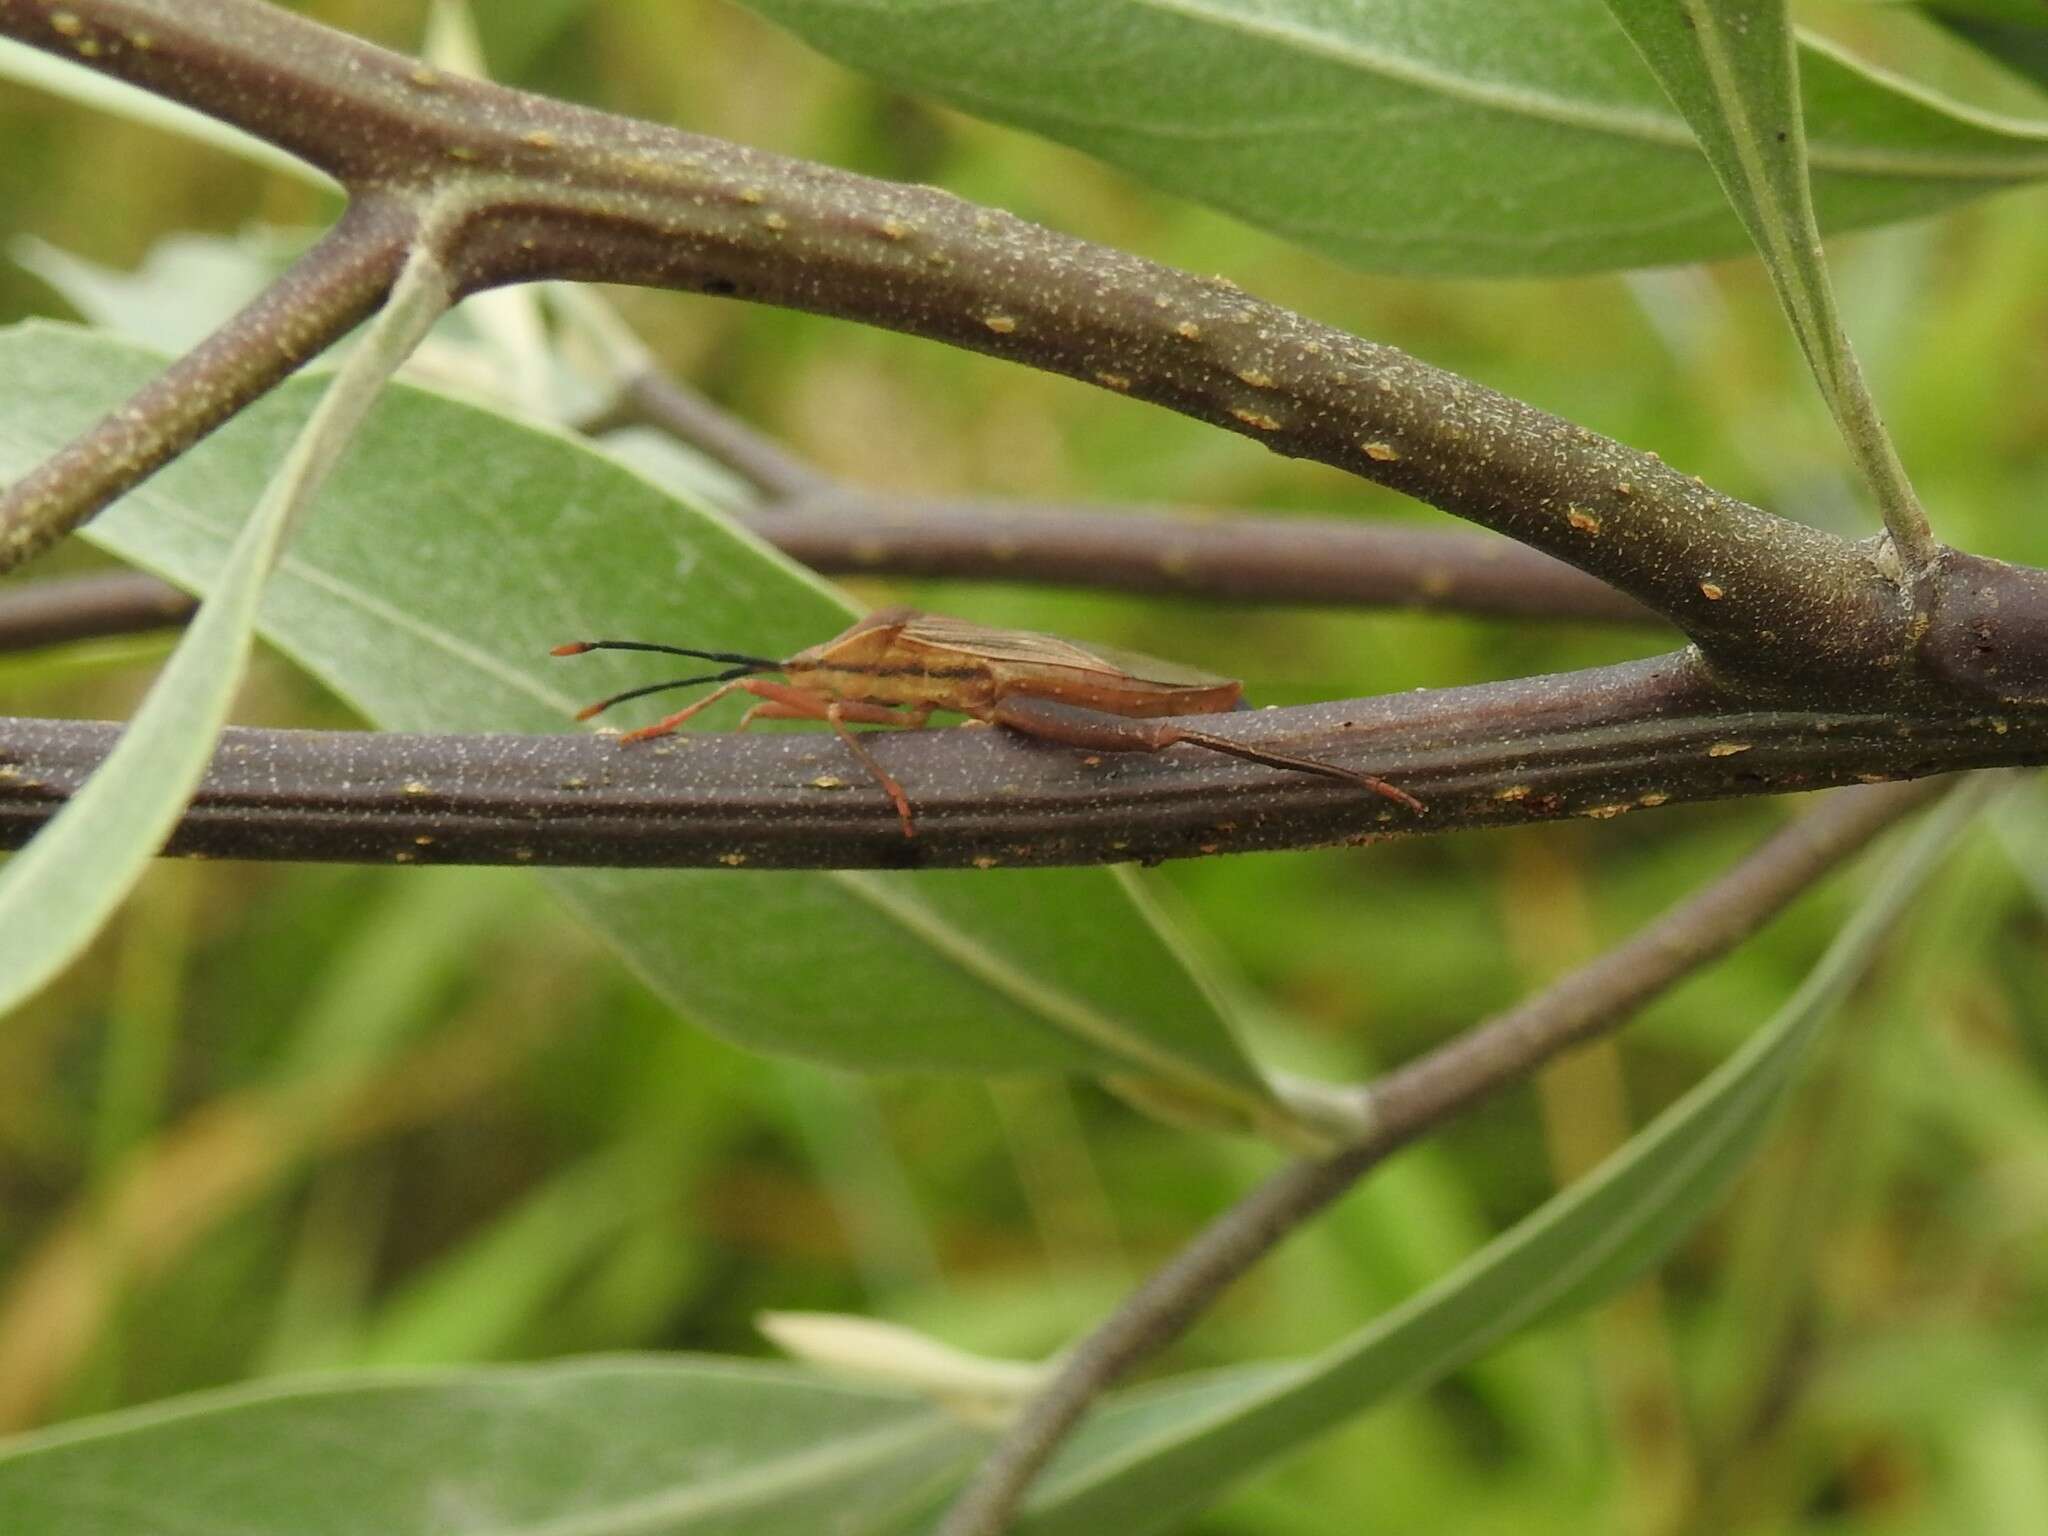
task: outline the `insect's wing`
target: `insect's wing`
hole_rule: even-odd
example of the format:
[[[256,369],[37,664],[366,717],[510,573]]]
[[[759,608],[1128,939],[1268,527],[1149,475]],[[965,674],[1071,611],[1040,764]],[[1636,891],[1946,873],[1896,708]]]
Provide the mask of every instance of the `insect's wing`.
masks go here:
[[[1235,681],[1164,660],[1032,631],[989,628],[942,616],[920,614],[900,631],[899,643],[924,647],[931,651],[973,655],[1000,674],[1003,693],[1067,698],[1072,702],[1134,715],[1168,714],[1232,708],[1240,688]]]

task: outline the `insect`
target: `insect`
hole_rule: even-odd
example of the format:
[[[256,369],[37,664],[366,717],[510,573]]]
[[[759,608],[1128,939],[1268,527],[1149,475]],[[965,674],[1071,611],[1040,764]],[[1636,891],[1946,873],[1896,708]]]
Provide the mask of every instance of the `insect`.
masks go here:
[[[728,693],[745,691],[758,699],[739,723],[742,730],[756,719],[820,719],[828,722],[894,803],[906,839],[916,836],[912,808],[902,787],[851,729],[853,723],[920,729],[935,710],[956,712],[1059,744],[1097,752],[1158,751],[1179,744],[1199,746],[1259,763],[1361,785],[1420,814],[1426,809],[1417,798],[1371,774],[1259,747],[1176,723],[1173,717],[1243,709],[1242,682],[1030,631],[996,629],[904,608],[877,611],[833,638],[784,660],[634,641],[578,641],[555,647],[552,655],[571,656],[598,650],[647,651],[731,664],[728,670],[633,688],[592,703],[576,716],[584,720],[627,700],[708,682],[722,685],[680,711],[621,736],[622,745],[664,736]],[[787,681],[770,681],[763,673],[780,673]]]

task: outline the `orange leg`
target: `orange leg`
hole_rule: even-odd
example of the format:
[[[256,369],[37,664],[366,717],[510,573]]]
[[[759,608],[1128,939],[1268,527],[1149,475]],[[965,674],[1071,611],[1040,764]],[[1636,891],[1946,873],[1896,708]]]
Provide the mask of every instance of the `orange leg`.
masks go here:
[[[1255,762],[1361,785],[1420,814],[1426,811],[1422,801],[1373,775],[1315,760],[1272,751],[1175,724],[1171,718],[1133,718],[1038,698],[1014,697],[997,702],[985,718],[1043,740],[1094,751],[1160,751],[1177,744],[1195,745]]]
[[[678,727],[709,706],[734,691],[758,692],[758,680],[749,678],[726,683],[685,708],[650,725],[622,734],[619,739],[622,745],[648,740],[673,733]]]
[[[729,683],[675,715],[621,737],[622,745],[667,734],[715,700],[735,690],[750,692],[762,701],[750,708],[740,723],[742,730],[755,719],[822,719],[828,723],[889,796],[896,809],[906,838],[915,838],[914,822],[906,792],[847,726],[848,721],[911,728],[923,727],[932,707],[928,706],[906,710],[860,701],[831,700],[819,694],[765,679],[748,678]]]

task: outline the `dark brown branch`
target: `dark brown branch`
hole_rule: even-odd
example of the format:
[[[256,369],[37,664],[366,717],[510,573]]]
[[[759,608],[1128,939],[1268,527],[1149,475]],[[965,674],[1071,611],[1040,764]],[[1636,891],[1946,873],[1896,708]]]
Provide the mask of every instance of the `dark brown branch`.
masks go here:
[[[1182,1335],[1220,1293],[1308,1220],[1395,1152],[1576,1044],[1618,1028],[1660,992],[1725,954],[1886,827],[1941,790],[1939,782],[1844,791],[1771,837],[1761,848],[1621,945],[1569,974],[1529,1000],[1382,1079],[1369,1093],[1373,1130],[1330,1157],[1293,1163],[1246,1195],[1129,1295],[1103,1324],[1066,1354],[1052,1382],[1028,1404],[941,1526],[937,1536],[994,1536],[1006,1528],[1027,1487],[1070,1430],[1114,1380]]]
[[[1465,531],[1416,529],[1362,520],[1227,518],[1208,510],[1132,507],[1082,509],[990,498],[932,498],[842,486],[739,418],[657,370],[647,368],[626,381],[612,421],[588,424],[587,431],[631,420],[655,427],[749,479],[764,502],[746,514],[751,527],[792,557],[826,574],[880,574],[1030,582],[1241,601],[1390,606],[1501,616],[1654,624],[1658,617],[1602,582],[1514,541]]]
[[[85,518],[207,434],[335,341],[382,303],[402,263],[414,221],[407,207],[386,197],[367,197],[354,202],[334,228],[248,306],[99,424],[0,493],[0,571],[11,569],[56,541]]]
[[[29,650],[70,641],[139,633],[185,625],[197,608],[197,600],[177,587],[143,572],[116,571],[98,574],[0,586],[0,653]]]
[[[777,502],[813,495],[829,495],[840,489],[835,481],[745,422],[656,369],[640,369],[620,387],[619,415],[659,428],[678,441],[702,451],[750,481],[766,501]]]
[[[1486,533],[1330,519],[1205,517],[1179,508],[1126,508],[1105,514],[1003,500],[939,499],[836,491],[771,506],[747,515],[748,525],[796,559],[822,572],[1022,581],[1238,601],[1403,607],[1490,616],[1658,625],[1658,616],[1598,580],[1523,545]]]
[[[1870,551],[1726,497],[1642,454],[1399,353],[1253,299],[1233,286],[1085,243],[928,188],[892,185],[435,72],[252,0],[217,0],[202,9],[172,0],[0,0],[0,32],[87,62],[263,136],[364,188],[463,189],[470,215],[450,243],[465,290],[546,277],[641,283],[744,297],[902,330],[1077,377],[1376,480],[1555,555],[1603,579],[1671,620],[1703,647],[1723,673],[1761,687],[1883,691],[1912,640],[1910,604]],[[120,474],[100,473],[65,511],[73,521],[120,488]]]
[[[999,579],[1254,602],[1381,605],[1494,616],[1656,624],[1656,616],[1588,576],[1514,542],[1483,534],[1319,519],[1194,519],[1183,513],[1085,513],[1000,502],[977,503],[890,499],[836,492],[832,497],[748,514],[747,525],[796,559],[823,573]],[[182,625],[197,607],[190,595],[144,572],[122,572],[0,587],[0,654],[84,638]]]
[[[598,735],[475,737],[231,730],[168,852],[265,859],[759,868],[1015,866],[1112,862],[1315,845],[1579,816],[1605,818],[1666,803],[1824,787],[1873,776],[1915,777],[1962,768],[2048,761],[2048,722],[1973,716],[1910,721],[1891,714],[1731,711],[1695,662],[1684,655],[1561,676],[1210,718],[1203,728],[1378,773],[1426,802],[1422,817],[1340,784],[1183,747],[1159,754],[1089,755],[978,727],[881,736],[873,748],[910,791],[921,835],[906,841],[887,802],[829,734],[692,734],[629,749]],[[90,773],[119,731],[111,725],[17,719],[0,725],[0,846],[19,846]]]
[[[751,527],[794,558],[826,574],[880,574],[1029,582],[1240,601],[1388,606],[1501,616],[1654,624],[1658,617],[1598,579],[1510,540],[1459,531],[1397,527],[1363,520],[1227,518],[1208,510],[1139,507],[1079,508],[991,498],[942,498],[867,491],[836,482],[761,432],[658,370],[646,368],[625,382],[613,420],[589,425],[592,431],[627,420],[650,424],[751,481],[764,503],[745,514]]]

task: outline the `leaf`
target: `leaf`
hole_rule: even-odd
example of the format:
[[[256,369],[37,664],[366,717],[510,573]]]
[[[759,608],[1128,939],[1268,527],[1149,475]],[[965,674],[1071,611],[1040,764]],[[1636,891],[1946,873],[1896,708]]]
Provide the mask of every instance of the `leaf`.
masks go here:
[[[408,268],[352,358],[313,408],[309,397],[303,426],[273,454],[248,465],[251,473],[230,505],[254,508],[222,546],[214,588],[105,762],[60,812],[0,870],[0,1016],[5,1016],[81,954],[159,850],[205,770],[247,664],[259,597],[282,547],[387,377],[449,301],[437,271],[419,264]],[[0,364],[0,377],[32,390],[42,382],[32,368],[11,373]]]
[[[237,1389],[84,1422],[0,1446],[0,1503],[9,1536],[168,1536],[172,1532],[321,1532],[323,1536],[741,1536],[816,1531],[858,1536],[890,1531],[966,1463],[978,1439],[944,1413],[913,1396],[831,1385],[786,1368],[687,1358],[623,1358],[533,1367],[380,1374]]]
[[[177,352],[192,347],[263,290],[303,251],[306,241],[278,233],[251,230],[237,237],[179,234],[159,240],[132,271],[99,264],[30,236],[12,243],[11,254],[92,323],[164,352]]]
[[[1599,271],[1725,256],[1743,249],[1743,238],[1691,136],[1598,0],[1440,0],[1428,5],[1358,5],[1316,0],[1019,0],[970,6],[930,0],[746,0],[830,56],[889,82],[1081,149],[1154,185],[1225,210],[1278,235],[1366,269],[1440,275]],[[1867,72],[1832,49],[1814,47],[1803,71],[1821,214],[1830,230],[1858,227],[1920,215],[2048,173],[2048,130],[1992,119]]]
[[[1606,0],[1610,8],[1692,127],[1730,200],[1752,237],[1803,352],[1844,437],[1884,511],[1885,522],[1903,553],[1916,564],[1932,557],[1933,549],[1928,525],[1878,413],[1838,314],[1809,190],[1805,127],[1800,110],[1795,52],[1786,0]]]
[[[721,520],[689,507],[577,440],[403,385],[374,414],[313,523],[283,562],[261,613],[262,632],[381,725],[397,730],[562,730],[577,703],[648,677],[643,660],[595,656],[570,664],[546,655],[552,642],[599,631],[672,637],[781,655],[843,628],[849,611],[823,584]],[[549,882],[690,1018],[745,1044],[871,1070],[1074,1070],[1161,1077],[1242,1117],[1267,1114],[1270,1101],[1210,998],[1120,873],[1100,870],[966,872],[918,875],[589,870],[548,872]],[[253,486],[302,418],[316,386],[289,384],[89,525],[93,540],[190,588],[210,586]],[[149,354],[108,339],[39,324],[0,336],[0,477],[25,469],[154,369]]]
[[[1588,1306],[1656,1261],[1718,1202],[1759,1145],[1822,1024],[1985,799],[1990,782],[1953,792],[1888,860],[1863,904],[1786,1005],[1729,1060],[1596,1169],[1435,1283],[1334,1347],[1300,1364],[1217,1373],[1122,1395],[1086,1425],[1049,1468],[1029,1501],[1021,1530],[1034,1536],[1114,1530],[1125,1536],[1163,1528],[1260,1464],[1388,1398],[1432,1383],[1520,1330]]]

